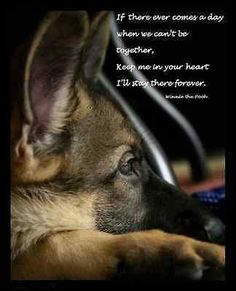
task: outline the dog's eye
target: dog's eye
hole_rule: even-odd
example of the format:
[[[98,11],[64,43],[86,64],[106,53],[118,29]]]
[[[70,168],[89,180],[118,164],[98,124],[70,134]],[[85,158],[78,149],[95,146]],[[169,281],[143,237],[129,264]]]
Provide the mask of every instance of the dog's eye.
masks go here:
[[[139,162],[137,158],[130,152],[127,152],[122,158],[120,161],[119,166],[119,170],[122,175],[129,176],[134,174],[138,174]]]

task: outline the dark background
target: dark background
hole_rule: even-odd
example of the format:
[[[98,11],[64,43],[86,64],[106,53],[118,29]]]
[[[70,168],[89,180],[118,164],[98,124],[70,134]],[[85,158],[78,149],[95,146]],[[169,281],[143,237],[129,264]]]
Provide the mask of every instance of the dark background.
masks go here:
[[[185,80],[205,80],[207,87],[202,88],[160,88],[159,90],[164,94],[183,94],[187,93],[192,94],[207,94],[210,99],[199,99],[195,100],[187,99],[171,99],[171,103],[175,105],[185,116],[192,124],[198,133],[208,153],[209,152],[215,152],[224,150],[225,144],[225,114],[226,92],[226,22],[218,24],[212,23],[182,23],[178,24],[168,23],[154,23],[152,24],[143,22],[139,23],[118,22],[120,29],[149,29],[153,30],[162,29],[184,29],[191,31],[191,35],[185,40],[180,41],[170,40],[157,40],[153,41],[149,40],[124,38],[124,41],[127,47],[144,46],[150,46],[155,48],[157,52],[155,56],[147,55],[131,55],[137,64],[179,64],[187,62],[193,64],[202,64],[209,63],[211,66],[209,71],[190,71],[162,73],[147,71],[142,71],[149,79],[172,80],[178,78]],[[169,157],[174,158],[184,157],[189,150],[190,144],[174,121],[157,105],[151,99],[142,88],[119,88],[124,97],[129,101],[146,123],[153,131],[161,144],[165,149]],[[122,63],[118,55],[114,53],[115,49],[111,43],[105,66],[105,71],[109,72],[109,76],[115,83],[116,79],[127,78],[133,80],[129,72],[125,71],[115,71],[116,63]],[[224,14],[224,10],[220,8],[194,8],[189,9],[185,7],[177,8],[163,7],[150,10],[140,10],[140,15],[146,11],[150,14],[167,13],[205,13],[212,12]]]
[[[130,41],[124,40],[128,47],[133,47],[137,45],[155,47],[158,53],[154,56],[147,56],[145,57],[133,55],[134,60],[139,64],[151,63],[164,64],[178,64],[187,62],[194,64],[200,64],[211,63],[210,70],[205,72],[175,72],[160,75],[149,71],[143,72],[148,78],[167,79],[172,79],[179,78],[185,80],[205,80],[209,86],[202,89],[197,88],[193,89],[187,88],[176,89],[172,88],[162,88],[160,92],[177,94],[194,93],[198,94],[205,93],[209,95],[210,99],[196,100],[170,100],[188,119],[192,124],[198,133],[208,153],[225,150],[225,117],[226,89],[226,35],[227,17],[225,9],[222,5],[209,5],[190,7],[186,5],[163,5],[157,6],[143,7],[132,9],[117,9],[116,12],[138,12],[141,14],[145,12],[152,14],[165,13],[207,13],[212,12],[221,14],[225,14],[226,18],[223,23],[183,23],[177,24],[159,23],[151,24],[142,22],[138,24],[123,22],[118,24],[121,28],[164,29],[172,28],[175,29],[184,29],[191,31],[191,35],[186,40],[180,41],[162,41],[164,40],[150,41],[134,40]],[[119,90],[136,110],[153,132],[161,144],[165,149],[170,158],[175,158],[186,157],[190,147],[189,143],[179,128],[167,114],[160,109],[140,87],[138,88],[127,88]],[[7,27],[8,31],[7,38],[10,54],[34,32],[39,22],[47,10],[54,8],[41,6],[25,5],[15,6],[8,10],[8,17]],[[116,68],[116,64],[121,62],[115,51],[115,47],[110,43],[104,69],[107,74],[114,84],[119,77],[128,77],[132,79],[128,72],[117,73]],[[94,11],[90,9],[92,15]]]

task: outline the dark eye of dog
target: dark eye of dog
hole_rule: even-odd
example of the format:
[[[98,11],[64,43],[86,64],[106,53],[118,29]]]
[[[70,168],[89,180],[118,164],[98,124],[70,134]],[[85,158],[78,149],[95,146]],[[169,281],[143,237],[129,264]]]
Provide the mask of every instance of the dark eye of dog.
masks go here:
[[[121,174],[126,176],[130,176],[134,174],[138,175],[139,164],[139,160],[135,157],[133,153],[129,152],[128,152],[124,154],[120,161],[119,166],[119,170]]]

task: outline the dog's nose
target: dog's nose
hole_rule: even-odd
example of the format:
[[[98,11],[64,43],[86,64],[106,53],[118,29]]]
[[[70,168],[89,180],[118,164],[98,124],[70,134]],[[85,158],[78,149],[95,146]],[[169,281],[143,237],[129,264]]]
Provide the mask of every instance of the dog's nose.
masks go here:
[[[204,208],[204,212],[200,211],[201,212],[195,211],[197,212],[191,211],[184,211],[176,220],[179,226],[179,233],[193,237],[193,238],[214,243],[221,244],[225,244],[225,226],[223,222],[217,217],[210,213],[206,213]]]
[[[204,228],[206,233],[209,240],[209,241],[217,243],[222,244],[225,242],[225,226],[221,220],[215,217],[209,217],[206,222]]]

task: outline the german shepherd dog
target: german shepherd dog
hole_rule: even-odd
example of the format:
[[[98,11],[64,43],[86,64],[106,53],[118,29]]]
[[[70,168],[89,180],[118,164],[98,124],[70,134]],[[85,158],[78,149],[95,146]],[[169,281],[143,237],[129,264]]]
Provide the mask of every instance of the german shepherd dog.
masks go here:
[[[49,12],[39,27],[35,36],[16,53],[13,63],[11,102],[11,220],[12,279],[112,279],[119,278],[202,279],[209,277],[217,280],[220,272],[224,278],[225,251],[224,246],[217,244],[222,234],[222,228],[214,217],[193,199],[178,189],[160,179],[152,170],[145,158],[141,139],[135,131],[127,117],[118,106],[112,103],[106,94],[96,89],[96,80],[103,63],[109,38],[109,12],[101,11],[90,17],[86,11]]]

